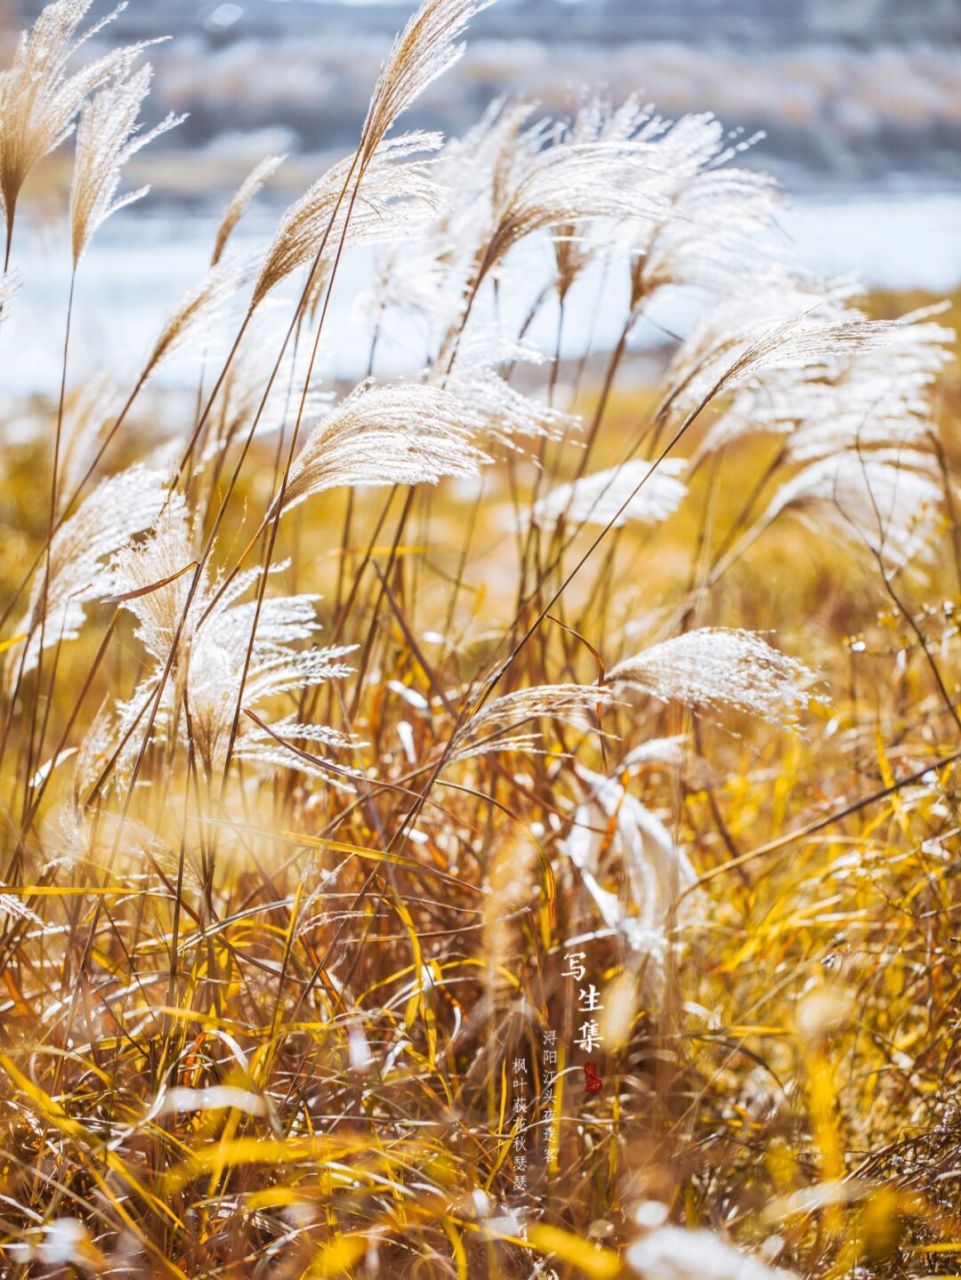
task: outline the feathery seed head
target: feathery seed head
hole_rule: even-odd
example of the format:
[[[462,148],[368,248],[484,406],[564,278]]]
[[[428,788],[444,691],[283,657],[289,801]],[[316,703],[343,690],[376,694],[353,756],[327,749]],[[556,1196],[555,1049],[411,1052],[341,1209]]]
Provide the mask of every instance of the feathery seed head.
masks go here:
[[[137,634],[155,663],[147,679],[131,700],[118,706],[115,733],[118,741],[157,685],[179,628],[180,640],[173,667],[174,679],[165,683],[154,728],[154,739],[164,740],[175,723],[180,738],[188,732],[208,777],[222,768],[231,736],[238,691],[248,648],[251,656],[244,686],[244,706],[254,708],[286,694],[297,693],[350,672],[342,660],[355,646],[296,648],[302,642],[312,642],[319,627],[315,610],[316,595],[264,597],[258,615],[255,602],[238,602],[262,575],[260,567],[236,576],[225,589],[206,572],[184,620],[190,577],[182,572],[193,563],[187,506],[179,494],[173,495],[144,546],[120,553],[112,568],[125,608],[138,620]],[[246,760],[312,771],[302,760],[242,714],[237,727],[236,753]],[[299,725],[287,720],[281,736],[311,740],[331,746],[344,746],[352,740],[324,726]],[[121,759],[114,783],[122,782],[135,742]],[[186,720],[175,713],[181,696],[187,712]],[[272,573],[285,569],[284,563],[272,566]]]
[[[68,76],[65,67],[73,52],[124,9],[123,4],[78,38],[77,29],[90,7],[91,0],[55,0],[41,12],[31,32],[21,34],[12,66],[0,75],[0,193],[7,222],[8,250],[19,192],[32,168],[71,132],[76,115],[87,96],[110,79],[127,73],[147,42],[111,51]]]
[[[369,106],[361,137],[361,156],[365,166],[397,119],[425,88],[454,65],[463,54],[465,45],[456,43],[475,14],[490,6],[493,0],[423,0],[421,6],[395,40],[391,51],[381,69]]]
[[[540,740],[540,731],[524,727],[542,719],[553,719],[583,733],[598,732],[598,720],[600,713],[614,702],[610,691],[604,687],[573,684],[533,686],[513,691],[487,703],[477,715],[468,720],[456,734],[451,755],[451,760],[463,760],[493,752],[510,751],[535,751]]]
[[[165,360],[178,351],[198,345],[203,346],[220,324],[249,273],[250,262],[221,261],[209,270],[203,281],[186,295],[169,318],[151,348],[141,376],[142,381],[146,381]]]
[[[148,62],[132,73],[123,68],[82,107],[77,133],[74,172],[70,200],[70,215],[73,261],[76,268],[92,235],[109,216],[146,194],[148,187],[115,198],[123,166],[130,157],[153,140],[182,122],[187,117],[170,114],[149,133],[141,134],[137,117],[150,86],[152,67]]]
[[[28,610],[18,630],[30,632],[23,668],[27,672],[35,667],[43,638],[44,649],[62,640],[75,639],[85,619],[84,605],[112,593],[116,577],[107,560],[127,545],[134,536],[150,528],[162,509],[167,493],[167,476],[137,463],[125,471],[101,481],[69,519],[54,533],[50,548],[49,576],[44,591],[45,573],[41,571],[34,580]],[[46,601],[45,617],[40,616],[45,595]]]
[[[216,266],[221,260],[228,241],[231,235],[252,201],[265,184],[284,161],[285,156],[271,156],[260,161],[240,185],[227,207],[218,227],[211,259],[211,266]]]
[[[574,771],[587,792],[584,800],[575,811],[570,834],[560,847],[576,868],[605,925],[624,937],[631,949],[646,958],[646,979],[655,1000],[663,994],[673,908],[679,894],[693,885],[696,875],[684,852],[675,845],[663,824],[616,780],[577,766]],[[614,875],[624,874],[629,891],[629,903],[622,902],[618,894],[603,887],[601,881],[612,877],[611,863],[619,864],[613,870]]]
[[[840,538],[866,546],[892,570],[906,564],[929,549],[933,522],[937,519],[943,497],[937,463],[932,454],[908,449],[891,448],[868,451],[849,449],[809,464],[781,486],[760,522],[763,528],[783,512],[792,511],[819,533],[826,528]]]
[[[472,443],[472,437],[484,424],[457,396],[441,388],[424,383],[361,383],[314,428],[292,466],[282,504],[285,512],[312,495],[337,486],[437,483],[442,476],[472,477],[489,458]]]
[[[416,133],[383,142],[367,161],[361,173],[357,174],[357,155],[352,155],[337,163],[285,212],[259,272],[250,306],[253,311],[273,289],[297,269],[317,260],[321,276],[324,262],[334,260],[342,239],[347,246],[392,243],[412,236],[444,206],[444,191],[431,179],[429,162],[409,160],[409,156],[438,149],[440,135]]]
[[[619,527],[630,521],[653,524],[667,519],[685,498],[687,488],[679,478],[688,464],[682,459],[665,458],[655,466],[642,460],[633,460],[611,469],[585,476],[571,483],[557,486],[537,501],[531,514],[537,525],[548,529],[562,519],[574,525],[586,524]]]
[[[664,702],[676,700],[696,708],[729,708],[775,721],[794,715],[809,700],[805,689],[815,677],[802,663],[774,649],[758,635],[744,630],[702,628],[659,643],[617,664],[606,674],[609,684],[636,688]]]

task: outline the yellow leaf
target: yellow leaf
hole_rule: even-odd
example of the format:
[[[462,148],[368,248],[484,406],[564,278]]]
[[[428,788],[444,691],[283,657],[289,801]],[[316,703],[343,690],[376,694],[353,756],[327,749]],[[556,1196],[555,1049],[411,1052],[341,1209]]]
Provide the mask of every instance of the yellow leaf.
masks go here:
[[[169,1196],[177,1192],[197,1177],[205,1173],[238,1165],[263,1164],[289,1164],[301,1161],[321,1161],[342,1158],[347,1155],[366,1150],[372,1145],[368,1139],[345,1134],[336,1139],[322,1136],[304,1139],[268,1140],[257,1138],[243,1138],[217,1143],[192,1153],[187,1161],[167,1173],[163,1181],[164,1193]]]
[[[365,1233],[340,1234],[322,1246],[305,1273],[305,1280],[333,1280],[337,1277],[342,1277],[367,1251],[370,1241]]]
[[[528,1243],[539,1252],[553,1255],[562,1261],[576,1268],[594,1280],[611,1280],[622,1273],[622,1264],[618,1255],[611,1250],[604,1248],[558,1228],[545,1224],[534,1224],[529,1228]]]

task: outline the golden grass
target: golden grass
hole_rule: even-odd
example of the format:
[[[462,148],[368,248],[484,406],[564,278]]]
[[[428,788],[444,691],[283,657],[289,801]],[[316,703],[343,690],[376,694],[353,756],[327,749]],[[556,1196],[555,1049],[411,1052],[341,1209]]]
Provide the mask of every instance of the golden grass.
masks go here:
[[[955,515],[961,359],[941,371],[924,440],[947,492],[907,565],[834,527],[814,504],[764,520],[766,507],[804,461],[783,454],[785,437],[746,430],[684,471],[688,491],[673,513],[601,529],[516,526],[535,498],[580,473],[573,429],[531,402],[490,401],[494,375],[458,382],[472,301],[494,262],[484,249],[518,233],[518,209],[540,229],[613,216],[610,190],[591,205],[586,181],[571,211],[542,178],[506,202],[502,236],[470,246],[455,325],[441,332],[435,361],[418,384],[378,389],[369,418],[344,398],[317,411],[306,403],[326,313],[315,286],[348,244],[352,184],[381,138],[369,137],[322,189],[326,233],[313,225],[291,249],[306,275],[288,335],[311,358],[298,382],[278,359],[274,380],[291,378],[282,431],[260,435],[264,377],[247,386],[250,348],[240,339],[204,382],[161,488],[146,482],[110,566],[89,568],[90,493],[149,452],[158,425],[182,400],[138,397],[110,409],[75,460],[70,432],[76,390],[41,389],[27,409],[38,429],[32,442],[6,449],[0,478],[3,880],[0,885],[0,1254],[5,1275],[645,1277],[688,1280],[711,1262],[718,1277],[951,1275],[961,1248],[958,1194],[958,830],[960,554]],[[698,671],[713,689],[699,699],[678,671],[675,697],[648,698],[611,674],[620,660],[665,638],[721,627],[761,633],[818,678],[799,706],[785,675],[780,723],[763,697],[736,699],[733,665],[718,680],[707,640]],[[569,371],[548,366],[547,394],[591,423],[589,476],[647,438],[650,462],[683,418],[683,387],[564,386]],[[418,88],[457,56],[450,42],[469,17],[467,0],[430,0],[388,62],[372,114],[381,132]],[[671,456],[692,460],[737,403],[737,387],[718,384],[679,431]],[[834,347],[811,354],[826,385],[835,346],[855,360],[874,332],[857,311],[836,315],[828,338]],[[731,350],[731,377],[768,342],[777,354],[797,338],[800,320]],[[892,319],[932,300],[874,295],[863,310]],[[435,488],[389,478],[405,457],[448,478]],[[356,445],[343,458],[328,446],[334,425],[355,411]],[[57,644],[53,622],[82,600],[79,637]],[[603,128],[580,137],[598,171],[612,156]],[[552,434],[519,438],[515,452],[503,444],[523,412]],[[63,558],[94,576],[59,600]],[[202,348],[205,332],[184,312],[176,334]],[[583,1049],[585,1012],[595,1008],[599,1041]],[[272,360],[290,317],[266,328]],[[761,531],[716,574],[745,531]],[[773,677],[761,661],[748,674],[758,684]]]

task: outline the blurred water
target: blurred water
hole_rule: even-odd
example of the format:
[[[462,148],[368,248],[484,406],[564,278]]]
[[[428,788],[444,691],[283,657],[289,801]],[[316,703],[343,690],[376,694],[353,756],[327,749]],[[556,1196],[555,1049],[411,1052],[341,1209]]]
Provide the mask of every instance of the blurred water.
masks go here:
[[[182,211],[178,214],[122,214],[104,228],[81,266],[71,347],[71,381],[80,380],[107,366],[132,379],[165,318],[181,297],[204,277],[218,214]],[[854,275],[870,286],[948,291],[961,284],[961,193],[800,199],[783,216],[783,226],[801,264],[822,275]],[[64,236],[34,228],[26,218],[18,231],[13,263],[22,283],[0,327],[0,395],[55,394],[58,385],[69,270]],[[366,333],[354,312],[356,299],[372,283],[371,255],[356,252],[346,257],[335,292],[322,355],[323,375],[352,377],[364,372],[368,354]],[[579,356],[589,342],[597,350],[614,344],[623,320],[623,289],[590,275],[572,298],[565,323],[564,355]],[[528,288],[501,299],[505,327],[519,326],[549,271],[549,258],[542,247],[532,246],[518,276]],[[415,332],[402,325],[386,335],[378,348],[378,373],[395,374],[416,369],[424,356]],[[261,211],[242,223],[234,245],[238,252],[261,252],[273,230],[276,218]],[[168,385],[195,386],[198,366],[178,357],[164,367],[162,378]],[[556,320],[549,307],[528,335],[544,351],[553,351]],[[684,319],[668,305],[656,318],[669,331]],[[638,334],[639,344],[662,342],[665,334],[654,326]],[[280,297],[276,302],[278,339],[291,310]],[[595,305],[601,284],[608,290],[603,308]]]

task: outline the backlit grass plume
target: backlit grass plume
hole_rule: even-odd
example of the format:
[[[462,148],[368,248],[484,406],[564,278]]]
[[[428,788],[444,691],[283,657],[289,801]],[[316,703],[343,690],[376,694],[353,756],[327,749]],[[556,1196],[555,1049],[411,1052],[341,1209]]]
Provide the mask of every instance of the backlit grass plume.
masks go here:
[[[140,133],[137,118],[141,105],[148,94],[152,71],[149,63],[126,75],[120,75],[92,97],[81,110],[75,149],[75,169],[71,192],[71,229],[73,261],[77,265],[91,236],[108,217],[145,195],[150,188],[144,187],[116,198],[122,167],[130,157],[154,139],[179,124],[186,117],[171,114],[147,133]]]
[[[21,36],[12,66],[0,74],[0,186],[6,222],[6,259],[9,263],[17,205],[22,185],[35,165],[62,142],[72,130],[78,112],[89,95],[112,76],[125,73],[143,46],[122,47],[91,61],[71,74],[66,65],[79,46],[103,27],[115,14],[107,16],[78,37],[77,30],[91,6],[91,0],[56,0],[42,11],[32,31]]]
[[[475,14],[489,6],[494,0],[425,0],[397,39],[382,68],[372,96],[362,134],[362,162],[364,169],[398,118],[429,85],[453,66],[461,56],[465,46],[457,41]]]
[[[167,478],[160,472],[136,464],[128,470],[106,478],[87,497],[74,514],[60,526],[51,541],[48,579],[44,593],[42,578],[36,577],[27,612],[17,629],[28,636],[22,657],[14,650],[8,657],[8,670],[15,665],[28,672],[35,666],[40,649],[78,638],[85,616],[84,605],[109,595],[115,586],[109,559],[139,533],[149,528],[164,506]],[[40,607],[45,595],[45,609]]]
[[[250,307],[254,308],[294,270],[309,263],[318,254],[326,250],[332,260],[343,237],[353,244],[388,243],[407,237],[441,206],[442,192],[432,180],[426,163],[408,158],[436,147],[438,140],[434,135],[414,134],[386,141],[366,161],[362,191],[352,204],[345,196],[356,163],[353,155],[335,165],[284,214],[256,281]]]
[[[560,485],[535,503],[533,517],[540,525],[551,525],[563,518],[578,525],[591,524],[603,527],[621,527],[628,519],[650,524],[666,519],[685,498],[686,487],[679,478],[686,466],[681,459],[666,459],[656,467],[641,461],[632,461],[613,469],[582,477],[571,484]]]
[[[747,632],[715,628],[702,628],[654,645],[615,665],[606,673],[609,683],[635,688],[664,701],[675,699],[694,707],[728,707],[774,720],[787,715],[808,701],[805,691],[813,677],[802,663],[776,650],[759,636]]]
[[[425,384],[403,384],[361,384],[311,431],[300,454],[294,461],[283,499],[283,510],[288,510],[313,495],[338,486],[436,483],[443,476],[471,477],[477,474],[478,466],[488,459],[472,442],[472,436],[482,424],[465,403],[443,389]]]

